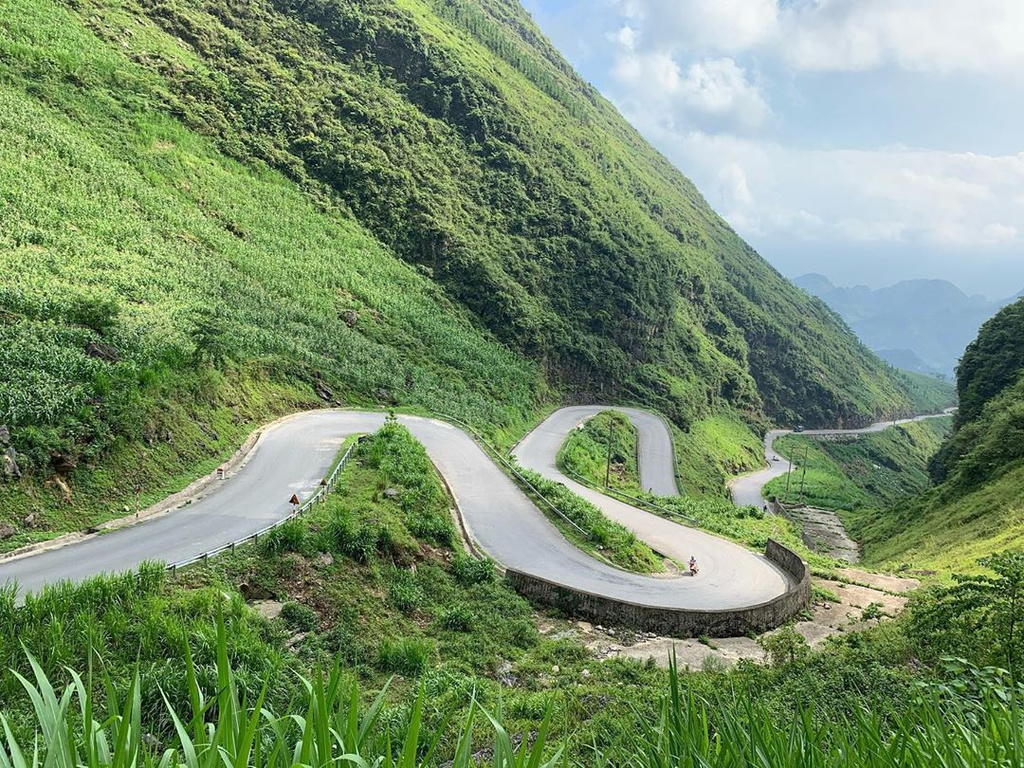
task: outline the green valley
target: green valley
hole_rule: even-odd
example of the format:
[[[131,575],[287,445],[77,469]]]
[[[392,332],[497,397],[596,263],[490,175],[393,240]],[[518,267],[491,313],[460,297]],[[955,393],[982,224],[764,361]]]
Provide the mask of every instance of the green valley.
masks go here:
[[[1024,573],[1024,299],[991,319],[963,357],[956,386],[890,367],[859,342],[839,316],[783,278],[712,209],[699,190],[572,69],[516,0],[6,0],[0,18],[0,575],[0,642],[0,768],[419,768],[910,766],[1024,765],[1021,668]],[[776,449],[801,465],[800,500],[837,510],[872,567],[924,577],[924,587],[811,552],[789,520],[728,499],[729,478],[764,467],[764,435],[776,425],[847,429],[948,408],[959,395],[959,413],[848,440],[785,436]],[[70,568],[183,556],[167,542],[177,535],[197,562],[64,583]],[[640,483],[640,434],[616,408],[628,408],[645,436],[658,424],[661,494],[653,497]],[[133,519],[198,479],[206,484],[171,512]],[[544,429],[568,405],[594,405],[585,424]],[[58,563],[26,594],[13,582],[41,561]],[[699,574],[678,568],[692,546],[702,559]],[[31,554],[19,550],[62,537],[63,547]],[[765,493],[787,495],[781,478]]]

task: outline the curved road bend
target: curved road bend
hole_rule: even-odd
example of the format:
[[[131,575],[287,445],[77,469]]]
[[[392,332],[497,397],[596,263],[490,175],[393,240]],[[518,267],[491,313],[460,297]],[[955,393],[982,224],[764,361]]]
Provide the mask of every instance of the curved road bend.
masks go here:
[[[683,563],[693,554],[701,565],[698,579],[683,578],[670,580],[703,595],[700,607],[719,608],[753,605],[769,600],[785,591],[790,582],[784,572],[764,557],[725,540],[636,508],[592,489],[565,476],[556,466],[556,455],[572,429],[595,414],[613,407],[607,406],[580,406],[561,409],[553,414],[530,433],[512,450],[519,464],[564,485],[602,510],[606,516],[630,529],[642,540],[659,552]],[[653,413],[633,408],[613,408],[627,416],[639,432],[639,466],[642,485],[659,495],[678,495],[671,436],[663,420]]]
[[[739,548],[662,520],[685,546],[671,551],[688,555],[692,551],[703,560],[701,578],[653,578],[632,574],[601,564],[571,545],[468,435],[447,423],[404,415],[398,419],[420,440],[455,494],[471,537],[496,560],[505,566],[572,587],[624,601],[669,608],[724,609],[757,604],[782,592],[788,584],[784,576],[768,563]],[[296,416],[267,430],[259,440],[248,463],[201,500],[161,517],[58,549],[0,563],[0,583],[17,580],[22,590],[37,590],[45,583],[134,568],[145,560],[180,561],[246,536],[289,513],[288,499],[294,492],[301,497],[311,494],[331,464],[342,441],[349,435],[370,432],[382,425],[384,414],[343,411],[316,411]]]
[[[733,503],[738,506],[750,505],[761,508],[765,503],[762,493],[763,487],[772,480],[786,474],[791,463],[787,460],[772,461],[772,456],[776,456],[773,446],[775,439],[783,435],[792,434],[792,430],[772,430],[767,433],[764,441],[766,469],[737,477],[728,482]],[[877,433],[895,425],[927,420],[951,415],[956,408],[945,409],[941,414],[929,414],[892,421],[877,422],[865,428],[849,430],[829,429],[805,430],[801,434],[810,436],[819,435],[848,435]]]

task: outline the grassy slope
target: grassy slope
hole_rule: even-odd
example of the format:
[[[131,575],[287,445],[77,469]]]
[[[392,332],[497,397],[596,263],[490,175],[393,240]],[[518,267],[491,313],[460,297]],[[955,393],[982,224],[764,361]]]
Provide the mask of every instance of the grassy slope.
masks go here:
[[[126,0],[120,4],[84,3],[80,13],[95,31],[165,79],[164,103],[186,123],[215,137],[223,150],[246,160],[256,157],[282,169],[327,200],[341,201],[400,256],[419,265],[504,340],[543,362],[548,377],[567,384],[582,398],[612,391],[656,405],[684,426],[726,402],[753,413],[760,403],[756,380],[769,410],[781,418],[801,417],[804,422],[853,421],[913,407],[892,373],[856,343],[833,314],[792,287],[747,248],[709,208],[691,184],[654,153],[591,88],[577,78],[514,3],[353,2],[349,0],[211,5]]]
[[[1024,332],[1024,301],[1005,308],[982,327],[976,340],[967,348],[958,371],[958,390],[961,400],[954,431],[928,466],[938,486],[924,495],[902,502],[890,511],[863,521],[863,534],[869,545],[867,556],[873,562],[955,572],[977,570],[976,559],[1003,550],[1024,550],[1024,392],[1024,350],[1019,342]]]
[[[80,528],[134,506],[133,484],[141,483],[146,502],[233,449],[252,425],[278,413],[315,404],[311,385],[321,377],[343,403],[372,403],[382,398],[443,409],[490,428],[519,424],[532,413],[543,390],[538,370],[482,332],[426,278],[395,258],[346,216],[322,211],[277,172],[228,160],[208,142],[153,108],[160,98],[160,80],[95,40],[72,15],[24,0],[0,24],[0,179],[7,192],[0,207],[0,359],[5,381],[0,396],[0,422],[11,425],[23,470],[47,475],[52,455],[80,465],[61,469],[70,492],[35,479],[16,488],[0,486],[0,523],[36,513],[43,528]],[[101,341],[114,346],[121,360],[112,364],[85,355],[84,346]],[[358,314],[352,328],[339,314],[350,309]],[[20,531],[15,542],[46,533]],[[92,471],[103,454],[102,471]]]
[[[898,501],[927,489],[931,485],[927,470],[928,463],[950,431],[952,418],[943,418],[898,425],[879,433],[823,440],[795,435],[784,436],[775,442],[776,452],[785,459],[792,459],[798,465],[789,482],[789,500],[797,503],[805,466],[804,500],[808,505],[845,512],[861,512],[885,509]],[[771,481],[765,488],[766,493],[786,501],[786,480],[784,476]]]
[[[897,568],[905,565],[913,569],[936,570],[948,574],[979,571],[976,560],[995,552],[1024,549],[1024,467],[1018,465],[970,492],[949,497],[941,487],[897,505],[883,514],[863,521],[857,531],[865,543],[865,563]]]
[[[833,562],[809,551],[802,541],[796,528],[782,517],[766,515],[754,508],[738,508],[726,499],[688,494],[680,497],[658,497],[645,493],[639,482],[637,467],[637,432],[623,415],[607,410],[599,414],[571,433],[559,453],[558,462],[563,471],[568,470],[582,477],[598,488],[603,488],[608,454],[608,426],[614,422],[612,446],[613,473],[610,487],[615,490],[652,501],[673,518],[687,525],[692,525],[732,540],[758,551],[763,550],[769,537],[792,548],[815,565],[824,568],[830,567]],[[718,423],[721,439],[713,445],[735,448],[737,444],[727,439],[735,430],[727,429],[733,423],[723,419]]]

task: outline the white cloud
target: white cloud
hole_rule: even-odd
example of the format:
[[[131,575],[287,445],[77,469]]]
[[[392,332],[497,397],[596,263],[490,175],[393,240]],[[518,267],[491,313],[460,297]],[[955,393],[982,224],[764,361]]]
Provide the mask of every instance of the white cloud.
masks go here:
[[[777,57],[799,71],[863,71],[892,65],[913,72],[944,73],[957,72],[996,73],[1018,77],[1024,64],[1024,2],[1018,0],[796,0],[785,4],[776,0],[619,0],[618,9],[628,21],[639,49],[667,51],[671,56],[700,56],[756,50]]]
[[[1018,0],[837,0],[802,0],[780,11],[778,49],[790,64],[800,70],[860,71],[894,65],[909,71],[947,73],[956,71],[1012,74],[1024,64],[1024,3]]]
[[[750,82],[743,68],[730,58],[709,59],[691,64],[684,75],[675,59],[666,52],[638,53],[624,44],[611,72],[622,90],[626,110],[642,109],[666,126],[684,130],[688,126],[711,130],[748,132],[762,125],[771,112],[757,85]]]
[[[1024,243],[1024,210],[1015,199],[1024,184],[1024,154],[993,156],[970,153],[949,153],[899,148],[872,150],[800,150],[757,141],[693,132],[681,135],[659,134],[658,141],[673,161],[709,194],[709,200],[742,235],[785,239],[915,244],[925,248],[933,246],[981,247]],[[648,133],[658,129],[646,126]]]
[[[775,0],[620,0],[619,5],[625,17],[640,25],[644,31],[646,45],[662,48],[692,47],[725,52],[744,50],[774,36],[779,11]]]

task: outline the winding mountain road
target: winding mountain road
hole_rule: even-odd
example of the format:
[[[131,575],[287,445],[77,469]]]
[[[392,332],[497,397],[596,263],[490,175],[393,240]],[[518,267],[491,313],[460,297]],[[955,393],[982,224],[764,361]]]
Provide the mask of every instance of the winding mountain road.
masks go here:
[[[554,468],[555,456],[569,430],[602,407],[560,410],[527,436],[515,450],[520,462],[562,482],[601,507],[607,515],[629,527],[661,553],[683,560],[694,554],[702,564],[700,577],[653,578],[633,574],[599,563],[568,542],[467,433],[443,421],[404,415],[398,418],[424,446],[455,496],[468,532],[477,545],[503,566],[576,589],[622,601],[656,607],[723,610],[760,604],[788,590],[790,578],[770,561],[728,542],[676,524],[611,499],[566,479]],[[244,466],[198,501],[166,515],[53,550],[0,562],[0,584],[16,581],[22,591],[34,591],[47,583],[134,568],[145,560],[183,561],[234,540],[242,539],[290,513],[289,497],[296,493],[301,499],[313,493],[347,436],[375,431],[385,420],[381,413],[324,410],[300,414],[269,427],[261,436]],[[657,492],[676,493],[671,456],[671,439],[663,422],[648,412],[623,409],[640,431],[642,480]]]
[[[792,464],[786,460],[771,460],[777,455],[773,448],[774,441],[782,435],[793,434],[793,430],[772,430],[767,433],[764,441],[766,469],[740,476],[730,481],[729,488],[734,503],[738,506],[750,505],[760,508],[766,503],[762,495],[762,488],[771,480],[786,474]],[[852,435],[876,433],[896,425],[950,416],[957,409],[948,408],[941,413],[921,415],[915,417],[875,423],[865,428],[849,430],[829,429],[804,430],[801,434],[809,436],[836,435]]]

